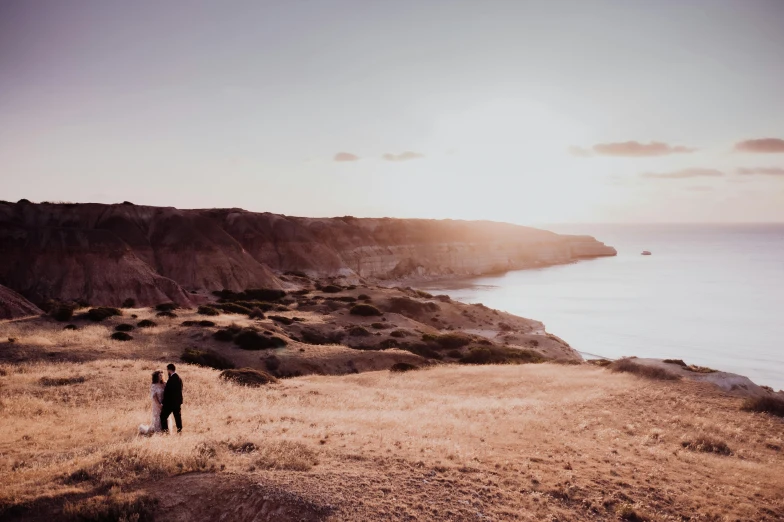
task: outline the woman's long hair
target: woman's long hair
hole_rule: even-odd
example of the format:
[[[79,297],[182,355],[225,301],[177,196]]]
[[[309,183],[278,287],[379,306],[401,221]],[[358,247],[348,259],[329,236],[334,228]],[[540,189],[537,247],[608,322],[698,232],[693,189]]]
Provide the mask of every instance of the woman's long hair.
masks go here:
[[[157,370],[152,373],[152,384],[157,384],[162,382],[162,371],[158,370]]]

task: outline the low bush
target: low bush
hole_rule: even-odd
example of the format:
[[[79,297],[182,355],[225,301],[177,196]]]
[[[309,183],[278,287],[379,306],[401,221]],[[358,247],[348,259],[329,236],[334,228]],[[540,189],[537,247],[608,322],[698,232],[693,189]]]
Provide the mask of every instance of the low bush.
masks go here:
[[[253,307],[248,315],[250,319],[264,319],[265,317],[264,313],[261,308],[257,307]]]
[[[156,317],[171,318],[178,318],[177,314],[171,311],[161,311],[156,314]]]
[[[75,325],[73,324],[69,324],[64,327],[64,330],[76,330],[80,329]]]
[[[397,338],[401,338],[413,335],[413,333],[406,330],[398,329],[399,330],[394,330],[388,334],[392,337]]]
[[[223,342],[228,342],[233,341],[234,337],[236,333],[227,328],[223,328],[225,329],[220,329],[216,331],[213,335],[213,339]]]
[[[91,320],[95,322],[100,322],[110,317],[115,316],[122,316],[122,311],[116,308],[108,307],[97,307],[95,308],[91,308],[87,313],[87,317]]]
[[[348,330],[348,334],[351,336],[363,337],[372,335],[370,331],[369,331],[363,327],[359,326],[354,326]]]
[[[220,311],[212,306],[203,305],[198,307],[197,312],[198,314],[208,316],[216,316],[220,315]]]
[[[115,327],[115,330],[119,332],[128,332],[133,331],[135,327],[131,324],[123,323],[124,324],[120,324]]]
[[[163,303],[156,305],[155,309],[160,312],[170,312],[179,308],[179,307],[176,303],[172,302],[167,302],[169,303]]]
[[[301,335],[303,342],[316,345],[335,344],[339,344],[345,337],[346,333],[342,330],[336,330],[324,332],[314,328],[302,328]]]
[[[245,306],[235,303],[229,302],[227,303],[219,303],[214,305],[214,307],[227,313],[241,314],[248,315],[251,313],[251,309]]]
[[[154,322],[150,320],[144,320],[140,321],[137,323],[137,327],[142,328],[149,328],[157,326],[157,323]]]
[[[258,448],[257,452],[258,457],[255,461],[255,465],[259,468],[264,469],[298,471],[308,471],[318,463],[316,452],[301,442],[285,440],[271,441]]]
[[[206,320],[201,320],[197,322],[198,326],[203,327],[215,327],[216,325],[217,324],[212,321]]]
[[[278,289],[247,289],[241,292],[235,292],[228,290],[215,291],[213,294],[226,301],[232,302],[241,301],[251,301],[255,300],[264,301],[276,301],[286,296],[286,292]]]
[[[542,362],[543,358],[538,354],[529,350],[495,346],[477,346],[469,349],[467,353],[461,356],[460,362],[464,364],[476,364],[480,365],[491,364],[513,364],[536,363]]]
[[[240,369],[228,369],[221,372],[220,377],[221,379],[233,382],[240,385],[255,387],[278,382],[276,378],[269,373],[249,368],[244,368]]]
[[[373,305],[365,304],[357,304],[352,306],[350,310],[350,314],[354,315],[367,317],[374,316],[379,316],[383,315],[381,311]]]
[[[214,351],[206,349],[187,348],[181,356],[181,361],[188,363],[205,367],[213,368],[219,370],[234,369],[235,365],[226,357]]]
[[[663,362],[669,364],[674,364],[679,366],[686,367],[687,365],[683,360],[679,359],[664,359]]]
[[[357,299],[362,300],[371,300],[371,298],[369,295],[365,294],[359,294],[357,297]]]
[[[618,372],[631,373],[645,378],[661,380],[678,380],[679,377],[659,367],[645,365],[635,362],[629,358],[623,358],[615,361],[608,365],[609,369],[614,372]]]
[[[308,278],[307,274],[301,271],[293,270],[289,271],[284,272],[284,276],[285,275],[297,277],[304,278]]]
[[[286,341],[278,337],[261,335],[257,331],[249,329],[245,329],[234,336],[234,343],[240,348],[246,350],[261,350],[286,346]]]
[[[403,362],[393,364],[390,368],[390,372],[405,372],[418,369],[418,367],[412,364]]]
[[[335,301],[349,303],[353,303],[357,301],[357,299],[351,296],[339,296],[335,297],[327,297],[326,299],[331,301]]]
[[[294,323],[293,319],[287,317],[276,315],[271,315],[270,314],[269,319],[273,320],[273,321],[281,323],[285,325],[290,325]]]
[[[418,317],[426,314],[429,315],[440,310],[440,306],[438,304],[431,302],[422,302],[406,297],[391,297],[388,301],[385,307],[386,311],[396,313]]]
[[[703,435],[696,438],[697,439],[682,441],[681,445],[684,448],[693,451],[697,451],[709,453],[713,453],[726,456],[732,455],[732,451],[725,442],[712,437]]]
[[[451,349],[453,350],[448,351],[446,355],[451,358],[460,359],[463,355],[461,351],[456,349]]]
[[[263,360],[267,369],[271,372],[276,372],[280,368],[281,364],[281,360],[274,355],[270,355],[270,356]]]
[[[776,397],[756,397],[752,398],[748,398],[744,402],[741,408],[745,411],[765,413],[780,417],[784,417],[784,400]]]
[[[420,290],[414,289],[413,291],[418,297],[427,298],[433,298],[433,295],[427,292]]]
[[[425,358],[433,359],[437,359],[439,360],[443,358],[441,354],[432,348],[429,344],[425,343],[401,343],[398,347],[402,349]]]
[[[51,317],[60,322],[64,322],[70,320],[73,316],[75,308],[74,304],[68,303],[55,303],[52,307],[49,313]]]
[[[152,522],[156,515],[158,500],[148,495],[141,495],[135,496],[121,493],[104,496],[97,496],[78,501],[69,501],[64,504],[62,515],[65,521],[90,522],[127,521],[144,522]]]
[[[62,377],[56,378],[46,377],[42,377],[39,382],[43,386],[49,387],[60,386],[64,386],[76,384],[80,384],[86,382],[86,378],[83,376],[76,376],[74,377]]]
[[[375,322],[370,325],[370,326],[375,329],[380,329],[378,330],[390,328],[392,327],[390,325],[379,322]]]
[[[450,333],[438,335],[424,334],[422,340],[428,342],[432,342],[436,344],[442,349],[454,349],[466,346],[472,342],[472,338],[466,334],[454,332],[455,333]]]
[[[343,289],[342,287],[335,285],[327,285],[323,287],[322,286],[321,291],[325,293],[337,293],[342,291]]]
[[[132,336],[124,332],[115,332],[110,336],[112,340],[121,341],[130,341],[134,338]]]
[[[390,338],[382,341],[378,344],[379,349],[385,350],[386,349],[395,348],[400,346],[400,343],[395,339]]]
[[[133,308],[136,306],[136,302],[134,298],[128,298],[123,301],[123,302],[121,306],[123,308]]]

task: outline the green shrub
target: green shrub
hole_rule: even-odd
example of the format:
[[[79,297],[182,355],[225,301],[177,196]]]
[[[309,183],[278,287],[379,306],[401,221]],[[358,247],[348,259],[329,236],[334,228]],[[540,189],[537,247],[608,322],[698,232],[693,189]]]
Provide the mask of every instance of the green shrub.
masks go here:
[[[249,329],[245,329],[234,336],[234,343],[240,348],[246,350],[259,350],[282,347],[286,345],[286,341],[278,337],[272,336],[272,337],[261,335],[257,331]]]
[[[388,300],[386,307],[386,311],[405,315],[420,316],[427,314],[431,314],[440,310],[440,306],[438,304],[431,302],[422,302],[406,297],[393,297]]]
[[[369,331],[363,327],[359,326],[354,326],[347,331],[350,336],[354,336],[363,337],[372,335],[370,331]]]
[[[439,360],[443,358],[441,354],[432,348],[429,344],[425,343],[404,343],[399,346],[402,349],[410,352],[425,358],[433,359],[437,359]]]
[[[241,385],[255,387],[278,382],[276,378],[269,373],[249,368],[244,368],[240,369],[228,369],[221,372],[220,377],[221,379],[234,382]]]
[[[188,363],[220,370],[232,369],[236,367],[228,358],[214,351],[206,349],[188,348],[183,353],[181,357],[181,361]]]
[[[154,322],[150,320],[143,320],[137,323],[137,327],[142,328],[148,328],[157,326],[157,323]]]
[[[745,411],[758,412],[765,413],[780,417],[784,417],[784,400],[775,397],[771,397],[761,397],[749,398],[744,401],[742,408]]]
[[[303,342],[316,345],[335,344],[339,344],[345,337],[346,333],[341,330],[337,330],[325,332],[320,331],[314,328],[303,328],[301,334]]]
[[[119,332],[128,332],[134,330],[134,326],[130,324],[125,323],[121,324],[120,324],[115,327],[115,330]]]
[[[203,305],[198,307],[197,312],[198,314],[208,316],[216,316],[220,315],[220,311],[214,307],[210,306]]]
[[[116,332],[111,335],[111,339],[118,341],[129,341],[133,339],[134,338],[130,335],[124,332]]]
[[[368,317],[373,316],[379,316],[383,315],[381,311],[373,305],[365,304],[357,304],[352,306],[350,310],[350,314],[355,315]]]
[[[136,302],[134,298],[128,298],[123,301],[123,302],[121,306],[123,308],[133,308],[136,306]]]
[[[95,322],[100,322],[110,317],[115,316],[122,316],[122,311],[116,308],[108,307],[98,307],[96,308],[92,308],[88,310],[87,315],[89,319]]]
[[[179,307],[176,303],[172,302],[167,302],[169,303],[163,303],[156,305],[155,309],[160,312],[170,312],[179,308]]]

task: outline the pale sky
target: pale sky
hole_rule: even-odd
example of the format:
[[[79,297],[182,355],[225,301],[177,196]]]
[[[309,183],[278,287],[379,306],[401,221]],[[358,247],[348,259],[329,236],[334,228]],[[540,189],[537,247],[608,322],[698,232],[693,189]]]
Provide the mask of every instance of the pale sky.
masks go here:
[[[7,0],[0,3],[0,200],[122,202],[190,208],[227,207],[309,216],[338,215],[486,219],[528,224],[551,222],[647,222],[784,221],[784,7],[782,0],[628,1],[355,0],[197,1]]]

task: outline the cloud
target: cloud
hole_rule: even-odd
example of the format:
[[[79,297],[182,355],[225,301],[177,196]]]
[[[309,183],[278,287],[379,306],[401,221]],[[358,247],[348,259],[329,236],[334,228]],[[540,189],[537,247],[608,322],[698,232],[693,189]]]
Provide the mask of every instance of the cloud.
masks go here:
[[[593,152],[598,155],[625,157],[636,157],[659,156],[684,153],[691,153],[698,149],[681,146],[674,146],[661,142],[651,142],[646,144],[635,141],[628,141],[626,142],[602,143],[594,145],[592,148]],[[574,147],[580,151],[585,150]]]
[[[354,154],[346,152],[340,152],[334,155],[334,162],[351,162],[359,160],[360,158]]]
[[[759,175],[780,176],[784,176],[784,168],[776,167],[758,167],[754,168],[740,168],[737,170],[738,174],[743,175]]]
[[[676,171],[663,173],[658,173],[648,172],[641,174],[641,177],[653,179],[683,179],[705,177],[719,177],[724,176],[724,173],[715,169],[691,168]]]
[[[567,151],[572,155],[576,157],[590,157],[593,155],[590,150],[575,146],[570,146]]]
[[[691,187],[687,187],[687,190],[697,192],[702,192],[713,191],[714,189],[713,187],[709,186],[689,186]]]
[[[742,141],[735,144],[735,150],[740,152],[761,153],[784,153],[784,140],[776,138],[764,138],[760,139],[754,139]]]
[[[424,158],[424,155],[420,153],[410,151],[406,151],[400,154],[395,154],[387,153],[382,155],[382,158],[387,161],[399,162],[412,160],[417,159]]]

